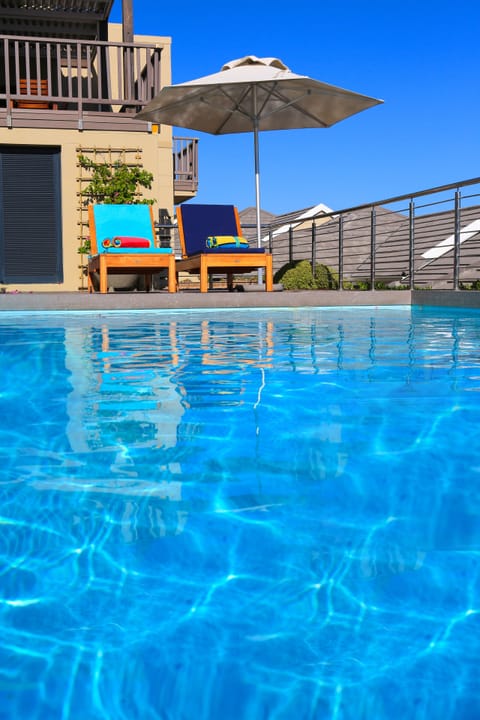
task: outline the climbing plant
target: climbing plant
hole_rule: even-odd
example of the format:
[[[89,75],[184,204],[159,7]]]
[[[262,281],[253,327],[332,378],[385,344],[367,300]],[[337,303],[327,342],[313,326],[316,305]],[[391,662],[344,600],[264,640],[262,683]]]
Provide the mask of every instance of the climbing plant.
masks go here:
[[[83,155],[79,155],[78,160],[80,166],[90,172],[91,176],[87,185],[82,189],[81,194],[87,204],[91,202],[113,204],[129,204],[134,203],[153,204],[154,200],[142,198],[140,192],[140,188],[151,189],[154,175],[138,165],[132,166],[118,160],[111,164],[103,162],[99,163],[92,160]]]
[[[89,173],[88,183],[80,192],[84,206],[90,203],[113,204],[153,204],[155,200],[143,198],[141,194],[141,189],[151,189],[154,177],[152,173],[146,170],[140,165],[130,165],[120,160],[116,160],[112,163],[104,162],[96,162],[82,154],[78,154],[78,164]],[[90,241],[89,237],[83,237],[77,252],[82,255],[88,255],[90,251]]]

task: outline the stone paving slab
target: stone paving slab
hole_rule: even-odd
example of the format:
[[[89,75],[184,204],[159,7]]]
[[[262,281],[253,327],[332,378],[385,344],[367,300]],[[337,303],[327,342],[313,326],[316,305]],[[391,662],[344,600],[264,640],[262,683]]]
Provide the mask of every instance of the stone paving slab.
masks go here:
[[[325,291],[317,290],[264,292],[264,291],[232,292],[214,290],[203,294],[198,291],[183,291],[171,294],[165,291],[139,292],[112,292],[107,294],[79,292],[10,292],[0,293],[0,311],[63,311],[134,310],[220,308],[311,307],[410,305],[424,306],[428,305],[473,308],[480,308],[480,291],[423,290],[419,291],[400,290],[396,291]]]
[[[0,294],[0,311],[17,311],[114,310],[224,308],[305,307],[411,305],[411,292],[407,290],[395,291],[314,291],[281,291],[275,292],[255,291],[241,292],[211,291],[203,294],[195,291],[186,291],[170,294],[166,291],[140,292],[113,292],[108,294],[73,292],[8,292]]]

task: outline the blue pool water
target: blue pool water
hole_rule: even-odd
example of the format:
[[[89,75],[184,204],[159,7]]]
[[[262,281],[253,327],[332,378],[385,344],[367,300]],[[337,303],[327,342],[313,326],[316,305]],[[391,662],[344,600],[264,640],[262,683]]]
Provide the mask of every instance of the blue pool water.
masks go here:
[[[326,720],[472,720],[480,718],[480,311],[395,307],[250,311],[0,315],[0,720]]]

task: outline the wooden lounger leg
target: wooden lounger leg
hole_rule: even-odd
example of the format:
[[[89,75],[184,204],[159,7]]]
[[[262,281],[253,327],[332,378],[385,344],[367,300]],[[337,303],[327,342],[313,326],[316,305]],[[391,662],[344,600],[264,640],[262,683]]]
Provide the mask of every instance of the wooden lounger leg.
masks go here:
[[[175,258],[173,254],[169,260],[168,271],[167,269],[168,275],[168,292],[173,293],[177,291],[178,276],[176,272],[175,263]]]
[[[272,255],[266,255],[265,282],[265,289],[269,292],[273,291],[273,259]]]
[[[145,273],[145,290],[146,292],[150,292],[152,287],[152,274],[150,273]]]
[[[232,272],[227,272],[227,288],[229,292],[233,291],[233,278],[234,276]]]
[[[101,255],[100,256],[99,270],[100,280],[100,293],[107,293],[108,289],[107,278],[107,270],[106,257]]]
[[[202,254],[200,261],[200,291],[205,294],[208,290],[208,268],[206,260]]]

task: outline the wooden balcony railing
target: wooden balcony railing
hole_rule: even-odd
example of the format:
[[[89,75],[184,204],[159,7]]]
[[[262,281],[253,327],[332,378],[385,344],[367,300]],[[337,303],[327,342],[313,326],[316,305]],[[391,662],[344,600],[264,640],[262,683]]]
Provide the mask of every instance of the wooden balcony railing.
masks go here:
[[[160,91],[161,47],[151,44],[73,40],[12,36],[0,36],[0,125],[15,127],[121,131],[145,131],[147,124],[134,116]],[[173,138],[173,166],[175,203],[181,202],[194,196],[198,187],[198,140],[193,138]]]
[[[152,44],[54,39],[13,36],[1,36],[0,41],[0,111],[7,126],[15,125],[15,119],[25,117],[25,110],[56,110],[64,113],[64,122],[74,119],[78,127],[82,130],[86,113],[113,113],[132,116],[148,103],[160,90],[160,75],[161,47]]]
[[[198,138],[191,138],[173,137],[173,161],[174,175],[175,203],[178,204],[194,196],[198,189]]]

